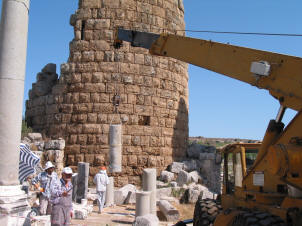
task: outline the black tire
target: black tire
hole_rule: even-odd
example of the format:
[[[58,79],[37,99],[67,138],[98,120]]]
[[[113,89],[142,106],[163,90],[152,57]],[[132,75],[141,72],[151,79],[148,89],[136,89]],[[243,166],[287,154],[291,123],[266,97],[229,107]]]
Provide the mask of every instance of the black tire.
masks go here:
[[[278,216],[273,215],[267,212],[257,211],[245,211],[247,212],[243,212],[236,216],[232,225],[235,226],[286,226],[286,223]]]
[[[194,215],[193,220],[193,226],[211,226],[213,225],[217,215],[222,211],[222,208],[220,204],[216,200],[210,199],[206,199],[202,200],[200,195],[195,205]]]

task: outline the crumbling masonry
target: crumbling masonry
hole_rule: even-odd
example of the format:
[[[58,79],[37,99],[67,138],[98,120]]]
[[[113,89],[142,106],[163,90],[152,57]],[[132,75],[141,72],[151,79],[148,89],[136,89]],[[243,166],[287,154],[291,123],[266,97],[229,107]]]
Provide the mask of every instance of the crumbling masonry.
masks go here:
[[[149,167],[156,167],[158,174],[175,160],[179,160],[185,156],[188,136],[188,81],[187,64],[170,58],[151,56],[147,50],[131,47],[128,43],[124,43],[121,49],[116,50],[113,46],[115,28],[119,26],[129,29],[134,29],[156,33],[166,32],[174,33],[178,30],[185,30],[183,0],[79,0],[79,9],[71,16],[70,23],[74,28],[74,38],[70,43],[70,55],[67,63],[61,65],[61,73],[59,79],[56,73],[55,65],[49,64],[37,75],[37,80],[29,94],[29,99],[26,104],[26,121],[34,130],[53,138],[63,137],[66,141],[65,154],[65,163],[75,168],[78,162],[84,161],[90,163],[90,176],[94,175],[102,164],[108,164],[109,148],[108,141],[109,125],[122,122],[123,127],[123,155],[122,160],[123,172],[114,174],[117,187],[128,183],[139,184],[141,179],[142,169]],[[116,96],[121,98],[118,108],[119,116],[115,114],[113,102]],[[185,32],[179,31],[177,35]]]

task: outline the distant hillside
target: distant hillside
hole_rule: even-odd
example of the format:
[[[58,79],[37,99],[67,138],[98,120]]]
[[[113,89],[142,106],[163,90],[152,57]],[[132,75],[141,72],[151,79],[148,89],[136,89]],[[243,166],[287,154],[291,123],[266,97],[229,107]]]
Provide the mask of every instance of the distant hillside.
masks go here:
[[[219,147],[224,146],[224,145],[238,142],[251,143],[255,143],[260,141],[258,140],[245,139],[233,138],[208,138],[200,136],[196,137],[189,137],[189,143],[195,142],[200,144],[212,146]]]

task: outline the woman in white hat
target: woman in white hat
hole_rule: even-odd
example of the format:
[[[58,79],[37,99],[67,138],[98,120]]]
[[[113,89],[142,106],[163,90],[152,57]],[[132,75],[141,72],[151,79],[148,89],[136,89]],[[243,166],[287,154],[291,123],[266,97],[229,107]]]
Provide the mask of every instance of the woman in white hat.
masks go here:
[[[51,196],[50,200],[53,206],[52,212],[51,215],[51,225],[54,226],[61,226],[70,225],[70,223],[72,215],[72,191],[73,187],[71,182],[72,174],[72,169],[69,167],[65,167],[62,172],[62,177],[61,179],[56,181],[56,183],[52,183],[51,189]]]
[[[57,180],[58,178],[57,174],[54,171],[55,166],[53,165],[51,161],[47,161],[45,165],[44,172],[39,173],[32,181],[32,183],[35,187],[35,188],[41,192],[39,199],[40,207],[39,211],[41,215],[50,215],[51,213],[51,203],[49,202],[50,194],[50,187],[52,182]]]

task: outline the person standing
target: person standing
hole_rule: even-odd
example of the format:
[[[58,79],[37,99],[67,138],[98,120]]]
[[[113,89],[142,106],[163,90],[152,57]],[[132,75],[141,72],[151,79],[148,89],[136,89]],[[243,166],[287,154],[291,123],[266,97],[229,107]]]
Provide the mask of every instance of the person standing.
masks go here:
[[[101,170],[95,175],[94,180],[93,180],[96,185],[96,190],[98,195],[98,199],[99,213],[101,213],[103,209],[105,201],[106,189],[106,187],[109,183],[109,179],[107,175],[106,169],[107,168],[103,166],[99,169]]]
[[[57,180],[58,178],[57,174],[54,171],[55,166],[53,165],[51,161],[47,161],[45,165],[44,171],[38,174],[32,181],[32,183],[35,187],[35,188],[41,192],[39,199],[39,204],[40,206],[39,210],[41,215],[50,215],[52,207],[50,201],[49,203],[50,193],[50,187],[52,182]]]
[[[72,174],[72,169],[69,167],[65,167],[62,172],[62,178],[54,183],[52,185],[50,190],[51,194],[51,196],[50,200],[53,206],[53,207],[51,215],[51,225],[54,226],[61,226],[70,225],[72,216],[73,215],[72,208],[72,191],[73,187],[71,182]]]

